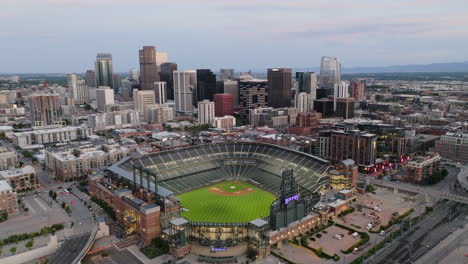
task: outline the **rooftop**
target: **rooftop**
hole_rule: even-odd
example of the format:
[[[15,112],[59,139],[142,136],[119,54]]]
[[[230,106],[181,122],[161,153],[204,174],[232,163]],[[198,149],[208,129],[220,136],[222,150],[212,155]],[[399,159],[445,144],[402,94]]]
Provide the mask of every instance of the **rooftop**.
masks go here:
[[[35,173],[35,171],[33,167],[28,165],[28,166],[23,167],[18,169],[13,169],[0,171],[0,177],[2,177],[4,179],[15,177],[19,175],[30,173]]]
[[[0,180],[0,192],[11,191],[13,190],[11,186],[8,183],[8,182],[4,180]]]

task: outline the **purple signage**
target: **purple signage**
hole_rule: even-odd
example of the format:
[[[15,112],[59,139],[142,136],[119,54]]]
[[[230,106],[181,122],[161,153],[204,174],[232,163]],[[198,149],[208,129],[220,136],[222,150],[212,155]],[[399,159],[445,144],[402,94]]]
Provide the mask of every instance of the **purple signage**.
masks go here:
[[[294,200],[299,200],[299,196],[301,195],[297,194],[296,195],[286,198],[284,203],[287,204],[290,202]]]
[[[226,248],[216,248],[212,247],[211,250],[211,252],[225,251],[228,249]]]

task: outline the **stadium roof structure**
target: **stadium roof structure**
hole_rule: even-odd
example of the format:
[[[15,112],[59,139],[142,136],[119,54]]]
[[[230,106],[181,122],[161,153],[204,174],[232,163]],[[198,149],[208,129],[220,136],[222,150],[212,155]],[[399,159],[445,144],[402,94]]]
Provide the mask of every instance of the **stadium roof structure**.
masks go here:
[[[300,190],[305,190],[314,193],[320,190],[326,183],[328,179],[325,173],[330,166],[330,162],[312,155],[271,144],[247,142],[227,142],[229,143],[205,144],[144,155],[137,158],[125,158],[109,167],[110,171],[131,181],[134,181],[133,168],[142,168],[154,172],[157,178],[157,188],[153,189],[160,195],[166,197],[173,194],[178,194],[213,183],[225,180],[239,179],[251,182],[273,193],[279,193],[282,170],[289,168],[293,169],[296,180]],[[151,186],[154,186],[154,181],[150,178]],[[142,185],[147,186],[145,177]],[[137,175],[137,182],[141,182]]]

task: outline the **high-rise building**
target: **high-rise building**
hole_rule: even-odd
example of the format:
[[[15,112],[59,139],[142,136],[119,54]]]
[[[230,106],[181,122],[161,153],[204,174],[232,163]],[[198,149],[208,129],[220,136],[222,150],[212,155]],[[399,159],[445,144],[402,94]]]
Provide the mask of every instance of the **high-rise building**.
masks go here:
[[[344,81],[341,81],[335,84],[334,95],[335,98],[342,98],[349,97],[349,84]]]
[[[347,159],[353,159],[360,167],[367,168],[371,167],[375,164],[376,154],[376,135],[365,132],[362,132],[358,130],[354,130],[350,131],[332,131],[330,134],[330,139],[329,143],[330,151],[329,150],[330,155],[328,159],[333,162],[338,162]]]
[[[122,78],[121,74],[116,74],[118,73],[114,74],[113,73],[114,89],[114,90],[118,92],[116,93],[122,95],[121,84]]]
[[[61,119],[62,113],[60,100],[60,96],[57,94],[34,94],[29,97],[29,102],[31,114],[31,120],[35,123],[33,124],[37,126],[48,125],[52,125],[56,122],[62,121]]]
[[[139,70],[135,69],[130,69],[128,75],[128,79],[133,81],[135,82],[139,82],[140,77]]]
[[[155,82],[154,85],[156,99],[156,103],[159,104],[165,104],[167,100],[167,96],[166,94],[167,90],[167,86],[166,82],[162,81],[160,82]]]
[[[154,83],[159,81],[159,77],[157,69],[156,52],[156,48],[153,46],[145,46],[139,50],[140,74],[141,90],[154,90]]]
[[[335,84],[341,81],[341,64],[338,58],[334,57],[331,57],[323,56],[321,60],[321,66],[319,79],[320,83],[319,83],[321,88],[324,88],[328,89],[333,90],[335,86]],[[332,95],[333,93],[329,94]]]
[[[198,103],[198,101],[209,100],[213,100],[214,95],[216,92],[216,76],[211,70],[207,69],[198,69],[196,70],[197,74],[197,80],[196,99]]]
[[[85,82],[79,75],[73,74],[69,74],[68,77],[68,86],[71,94],[74,100],[75,105],[76,104],[84,104],[89,102],[89,88],[85,83]]]
[[[156,52],[156,62],[157,66],[161,66],[162,64],[167,62],[168,60],[168,54],[165,52]]]
[[[258,107],[262,107],[262,108],[267,106],[268,94],[268,82],[265,80],[259,80],[251,79],[249,80],[240,80],[238,84],[239,84],[239,98],[240,114],[245,117],[249,116],[250,110]]]
[[[323,98],[314,101],[314,110],[322,114],[323,118],[327,118],[333,116],[334,112],[334,100],[325,98]]]
[[[214,96],[215,112],[215,116],[218,117],[222,117],[226,115],[233,115],[234,112],[233,107],[234,100],[232,95],[230,94],[215,94]]]
[[[145,106],[150,105],[154,105],[156,102],[155,98],[155,94],[153,90],[140,90],[134,89],[133,92],[133,97],[135,110],[142,112],[140,113],[144,113],[145,107]]]
[[[346,119],[354,118],[354,104],[355,98],[351,98],[347,97],[349,98],[336,98],[335,103],[336,101],[336,116]]]
[[[317,99],[317,94],[316,96],[317,90],[317,76],[315,72],[296,72],[297,89],[296,93],[298,94],[303,92],[311,95],[311,99],[313,100]]]
[[[282,128],[290,126],[296,124],[297,108],[277,108],[267,107],[265,108],[257,108],[250,110],[250,124],[256,127],[263,126],[267,126],[271,128]]]
[[[349,97],[349,85],[345,81],[341,81],[335,84],[333,99],[334,101],[334,110],[335,112],[337,108],[337,104],[336,102],[337,98],[345,98]]]
[[[174,85],[174,89],[175,111],[183,113],[192,113],[194,108],[193,105],[193,96],[196,91],[197,83],[197,73],[193,69],[188,71],[174,71],[173,74]]]
[[[218,80],[216,84],[216,93],[225,94],[230,94],[233,96],[233,100],[234,106],[238,106],[239,104],[239,86],[238,81],[232,80]]]
[[[301,93],[296,94],[295,102],[295,106],[298,110],[299,113],[308,113],[312,111],[313,109],[313,102],[314,100],[312,95],[308,93],[304,92],[299,92]]]
[[[166,123],[170,121],[174,120],[174,109],[166,104],[153,104],[155,105],[151,105],[147,106],[147,113],[148,111],[146,118],[148,119],[144,120],[151,123]]]
[[[212,124],[213,120],[215,116],[215,109],[214,102],[208,100],[205,100],[198,102],[198,118],[199,124]]]
[[[96,87],[96,78],[95,71],[93,70],[87,70],[85,74],[85,84],[89,87]]]
[[[162,81],[166,82],[166,86],[167,90],[166,91],[166,95],[168,100],[174,100],[174,87],[173,72],[177,70],[177,63],[168,62],[166,63],[162,63],[161,66],[160,77],[161,81]]]
[[[148,117],[147,106],[156,104],[155,91],[153,90],[139,90],[135,89],[134,91],[133,89],[133,97],[135,110],[138,110],[140,113],[140,115],[143,115],[145,120],[148,120]]]
[[[125,101],[129,101],[132,96],[133,92],[132,86],[133,82],[134,81],[126,78],[121,81],[121,86],[122,96]]]
[[[96,58],[95,69],[95,73],[96,87],[105,86],[109,87],[113,89],[114,87],[113,70],[112,55],[108,53],[99,53]],[[118,92],[114,90],[115,95]]]
[[[291,69],[287,68],[275,68],[271,69],[268,69],[268,105],[275,108],[288,107],[291,105],[291,97],[292,91],[291,87],[292,83]]]
[[[220,69],[220,76],[219,76],[221,80],[231,80],[235,78],[235,74],[234,69]]]
[[[350,87],[350,97],[352,97],[356,99],[357,101],[361,101],[364,100],[364,83],[363,83],[359,81],[355,80],[351,82]]]
[[[102,86],[96,89],[96,96],[97,110],[104,113],[107,105],[111,105],[115,103],[114,98],[114,91],[110,87]]]

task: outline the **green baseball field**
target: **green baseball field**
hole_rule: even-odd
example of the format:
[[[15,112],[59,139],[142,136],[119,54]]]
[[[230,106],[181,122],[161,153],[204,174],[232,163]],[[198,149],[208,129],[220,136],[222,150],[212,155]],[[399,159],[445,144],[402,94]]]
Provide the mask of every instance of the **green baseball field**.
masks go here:
[[[215,223],[246,222],[262,217],[268,216],[271,204],[276,198],[274,195],[257,187],[242,181],[226,181],[184,193],[178,196],[183,207],[189,210],[182,214],[183,217],[195,222],[211,222]]]

